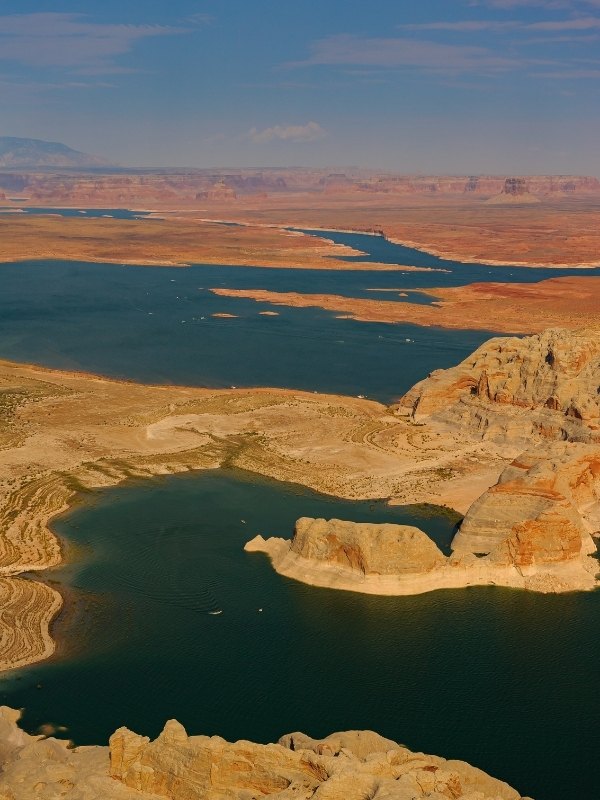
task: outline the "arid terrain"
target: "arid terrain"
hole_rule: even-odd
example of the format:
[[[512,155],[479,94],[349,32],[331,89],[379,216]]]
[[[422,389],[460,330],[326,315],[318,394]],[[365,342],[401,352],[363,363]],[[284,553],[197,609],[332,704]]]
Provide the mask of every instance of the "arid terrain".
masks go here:
[[[129,260],[151,263],[164,258],[167,263],[185,263],[191,260],[219,263],[278,265],[314,266],[310,259],[317,244],[283,244],[280,258],[274,250],[282,245],[282,239],[254,228],[236,231],[219,241],[210,228],[199,227],[199,220],[229,220],[257,225],[290,226],[382,232],[390,239],[456,260],[529,266],[582,266],[600,263],[600,182],[595,178],[571,176],[481,177],[406,176],[358,171],[337,173],[326,170],[268,170],[92,173],[69,173],[0,171],[0,188],[6,207],[43,206],[152,209],[181,218],[178,228],[156,227],[144,245],[134,227],[124,223],[118,231],[111,220],[86,220],[86,227],[73,224],[63,238],[50,226],[27,222],[32,255],[25,255],[18,239],[8,249],[9,258],[53,257]],[[284,252],[297,246],[300,250],[289,256]]]
[[[1,624],[1,668],[10,668],[46,657],[54,651],[48,623],[60,606],[60,596],[50,586],[18,577],[25,572],[44,570],[61,563],[61,546],[47,524],[87,490],[116,484],[129,478],[224,466],[241,468],[345,498],[386,498],[393,503],[436,503],[467,515],[466,527],[476,531],[489,522],[473,522],[474,502],[496,484],[506,467],[523,451],[525,442],[569,441],[566,452],[536,455],[553,480],[566,480],[557,506],[549,508],[535,470],[525,472],[525,489],[515,488],[516,495],[539,496],[540,504],[503,503],[508,516],[497,516],[497,542],[491,550],[492,573],[478,560],[478,580],[472,562],[461,559],[449,566],[454,578],[443,585],[496,582],[544,591],[592,588],[595,584],[589,558],[597,495],[595,460],[599,413],[595,391],[599,359],[595,333],[558,330],[528,339],[494,339],[457,367],[431,376],[391,408],[368,400],[273,389],[209,390],[167,386],[148,386],[1,362],[2,404],[0,466],[0,573],[6,605]],[[489,364],[495,365],[494,390],[488,376]],[[545,515],[554,520],[549,528],[538,521]],[[576,363],[570,366],[567,354],[577,354]],[[509,576],[499,581],[497,566]],[[515,374],[514,361],[523,365]]]
[[[463,513],[477,495],[496,480],[507,458],[515,455],[514,448],[462,441],[453,432],[432,434],[390,413],[385,406],[366,400],[281,390],[208,390],[170,387],[150,387],[5,363],[0,364],[2,407],[0,465],[0,521],[3,531],[0,553],[1,589],[8,600],[2,620],[0,667],[5,669],[45,657],[54,650],[47,624],[61,603],[55,589],[19,578],[20,573],[48,568],[61,562],[61,546],[47,526],[52,516],[65,510],[83,490],[116,484],[126,479],[226,465],[246,469],[281,480],[298,482],[322,492],[348,498],[391,497],[396,502],[447,502]]]
[[[257,226],[248,227],[228,226],[191,218],[155,219],[151,221],[66,218],[55,216],[29,216],[15,213],[0,219],[0,235],[2,239],[1,261],[17,261],[35,259],[79,260],[92,262],[129,263],[148,265],[184,266],[190,263],[208,263],[247,266],[290,267],[306,267],[326,269],[364,269],[391,268],[385,265],[340,262],[339,256],[360,255],[356,251],[323,239],[303,235],[273,227]]]
[[[404,302],[387,300],[262,290],[212,289],[219,296],[246,298],[279,306],[302,307],[319,307],[357,320],[393,323],[412,323],[417,325],[459,329],[494,330],[507,333],[529,333],[540,332],[549,327],[561,327],[575,329],[582,327],[597,328],[600,323],[600,277],[576,277],[550,279],[536,283],[480,283],[448,288],[419,289],[419,293],[432,296],[433,300],[430,305],[410,303],[410,290],[403,289],[399,277],[397,294],[407,298]]]

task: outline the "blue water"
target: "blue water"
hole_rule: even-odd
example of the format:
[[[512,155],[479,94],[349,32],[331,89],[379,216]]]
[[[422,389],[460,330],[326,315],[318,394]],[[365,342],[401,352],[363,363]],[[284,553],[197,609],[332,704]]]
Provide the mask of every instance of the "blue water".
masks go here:
[[[539,595],[490,587],[432,593],[413,597],[377,597],[312,587],[277,576],[263,555],[244,553],[243,544],[257,534],[290,536],[295,519],[303,515],[417,524],[443,545],[453,534],[454,519],[432,515],[425,509],[345,501],[237,471],[217,470],[194,475],[171,477],[93,493],[84,504],[55,524],[56,531],[67,539],[71,564],[46,576],[70,586],[71,603],[55,631],[63,646],[56,659],[0,679],[0,702],[25,708],[24,725],[33,732],[42,724],[66,725],[76,743],[102,743],[121,724],[154,738],[168,718],[178,717],[191,732],[268,742],[297,729],[319,737],[336,730],[370,728],[418,750],[466,760],[503,779],[537,800],[594,800],[597,796],[597,760],[600,695],[594,690],[598,680],[600,594]]]
[[[323,310],[276,307],[249,300],[214,296],[210,286],[304,290],[310,286],[323,290],[336,278],[329,272],[201,266],[180,269],[40,261],[0,265],[0,358],[41,364],[55,368],[80,370],[151,383],[173,383],[215,387],[242,386],[272,386],[367,396],[389,403],[434,368],[449,366],[463,359],[489,336],[488,332],[458,331],[337,319],[334,314]],[[359,293],[371,280],[370,274],[352,275],[344,289]],[[213,318],[214,312],[239,315],[233,319]],[[280,316],[260,316],[262,310],[278,311]]]
[[[456,286],[477,282],[504,282],[535,283],[545,279],[578,275],[600,275],[600,268],[582,270],[575,268],[550,268],[542,264],[531,268],[512,266],[495,266],[444,259],[426,252],[393,243],[381,236],[323,230],[295,229],[309,235],[326,238],[338,244],[342,244],[363,252],[366,255],[346,256],[340,259],[350,262],[367,262],[422,267],[441,271],[430,273],[401,272],[402,278],[401,284],[406,287]]]
[[[100,209],[96,208],[92,209],[87,209],[69,208],[16,206],[6,207],[0,206],[0,214],[7,214],[20,213],[35,215],[89,218],[109,217],[116,219],[142,219],[152,212],[146,211],[136,211],[125,209]]]
[[[419,289],[494,280],[530,282],[574,273],[569,270],[503,268],[444,261],[444,272],[301,270],[198,265],[182,269],[44,261],[1,265],[0,356],[60,368],[77,369],[148,382],[181,383],[218,387],[259,385],[365,395],[388,403],[433,369],[456,364],[489,337],[492,332],[450,330],[339,319],[332,313],[317,309],[294,309],[235,298],[215,297],[210,288],[265,289],[282,292],[317,293],[428,303],[434,300]],[[425,253],[389,243],[382,237],[319,231],[334,240],[369,252],[362,260],[435,266],[439,260]],[[234,319],[214,319],[214,313],[233,313]],[[135,216],[140,213],[112,209],[110,213]],[[262,316],[259,312],[276,310],[279,316]],[[583,274],[600,274],[598,269]]]

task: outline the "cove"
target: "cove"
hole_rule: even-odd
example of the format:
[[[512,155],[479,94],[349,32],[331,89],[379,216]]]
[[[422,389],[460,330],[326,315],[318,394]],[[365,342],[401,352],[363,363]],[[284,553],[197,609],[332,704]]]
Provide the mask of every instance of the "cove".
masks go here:
[[[53,525],[74,561],[46,576],[69,586],[69,609],[55,628],[64,649],[53,660],[4,677],[0,682],[1,702],[25,708],[24,726],[32,732],[41,724],[67,725],[67,735],[79,744],[104,742],[118,724],[155,737],[167,718],[178,717],[190,731],[265,742],[297,729],[318,737],[339,729],[370,728],[419,750],[465,759],[541,800],[596,796],[599,696],[594,690],[598,678],[600,599],[599,593],[550,596],[490,588],[440,592],[405,598],[383,598],[314,588],[279,577],[261,555],[244,553],[242,544],[256,534],[289,536],[297,516],[336,516],[360,521],[381,520],[418,524],[444,546],[451,539],[455,521],[428,507],[389,508],[382,503],[350,502],[320,495],[301,487],[260,478],[241,471],[215,470],[99,491]]]

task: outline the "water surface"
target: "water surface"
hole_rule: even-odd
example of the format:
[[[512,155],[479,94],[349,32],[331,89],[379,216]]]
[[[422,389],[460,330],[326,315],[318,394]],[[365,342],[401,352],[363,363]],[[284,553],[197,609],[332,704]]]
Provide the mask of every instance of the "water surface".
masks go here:
[[[197,265],[189,268],[142,267],[74,262],[35,261],[0,265],[0,358],[37,363],[53,368],[81,370],[148,383],[172,383],[212,387],[245,386],[271,386],[366,396],[389,403],[433,369],[458,363],[490,336],[489,332],[460,331],[339,319],[325,310],[276,307],[244,299],[219,297],[210,292],[211,287],[260,288],[304,290],[333,282],[339,273]],[[372,277],[363,274],[346,281],[346,291],[362,291]],[[213,313],[230,313],[236,318],[214,318]],[[278,311],[278,316],[262,316],[261,311]]]
[[[116,219],[142,219],[152,212],[147,211],[135,211],[127,209],[115,209],[111,208],[103,209],[99,208],[85,209],[70,207],[40,207],[26,206],[20,207],[16,206],[4,207],[0,206],[0,214],[4,215],[18,213],[22,213],[30,215],[41,216],[79,217],[96,218],[104,217]]]
[[[309,587],[277,576],[262,555],[243,553],[243,543],[257,533],[288,536],[298,515],[416,523],[446,547],[453,532],[453,520],[416,509],[387,508],[380,503],[350,503],[248,475],[220,470],[93,493],[86,504],[56,523],[57,532],[68,539],[75,563],[47,576],[74,588],[70,611],[60,619],[56,630],[62,648],[58,659],[1,679],[2,702],[26,708],[25,723],[31,731],[43,723],[66,724],[77,743],[102,742],[121,723],[154,737],[168,717],[178,717],[192,731],[267,741],[298,728],[320,737],[336,729],[371,728],[417,749],[468,760],[540,800],[597,796],[598,683],[600,594],[548,596],[491,588],[441,592],[410,598],[378,598]],[[319,309],[289,309],[211,294],[210,287],[250,288],[384,298],[405,303],[400,291],[489,280],[534,281],[563,274],[598,275],[600,271],[533,270],[452,263],[367,235],[326,233],[333,239],[368,252],[367,260],[441,267],[445,272],[283,270],[197,265],[184,270],[48,261],[0,265],[0,357],[142,381],[210,386],[277,386],[355,394],[391,401],[433,369],[456,364],[492,334],[344,320]],[[212,313],[235,313],[234,319],[216,319]]]
[[[355,503],[326,497],[297,486],[253,477],[247,473],[219,470],[102,491],[54,526],[75,545],[79,562],[48,575],[77,588],[75,609],[57,628],[66,649],[62,658],[21,672],[0,681],[0,701],[25,708],[25,725],[30,731],[45,723],[64,724],[77,743],[102,743],[118,724],[155,737],[167,718],[178,717],[190,731],[266,742],[297,729],[318,737],[339,729],[374,729],[415,749],[470,761],[539,800],[596,797],[599,697],[594,690],[598,679],[600,594],[546,596],[489,587],[397,598],[375,597],[306,586],[276,575],[263,555],[244,553],[242,544],[256,534],[289,536],[295,519],[302,515],[416,523],[444,545],[452,537],[454,520],[416,509],[389,508],[380,503]]]

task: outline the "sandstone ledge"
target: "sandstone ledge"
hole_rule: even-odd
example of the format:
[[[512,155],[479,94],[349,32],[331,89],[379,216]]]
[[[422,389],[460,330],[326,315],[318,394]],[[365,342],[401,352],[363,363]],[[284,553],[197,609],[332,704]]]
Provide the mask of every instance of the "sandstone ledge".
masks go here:
[[[0,622],[0,671],[17,668],[49,657],[55,651],[55,645],[50,633],[50,625],[62,606],[62,596],[48,585],[36,581],[14,577],[0,577],[0,606],[2,610]]]
[[[251,800],[262,797],[275,797],[279,800],[362,800],[366,797],[382,800],[529,800],[507,784],[464,762],[415,752],[371,731],[347,731],[316,740],[301,733],[292,733],[282,737],[277,744],[258,744],[248,741],[229,742],[217,736],[188,736],[183,726],[173,720],[167,722],[162,733],[153,742],[122,727],[112,735],[109,747],[70,747],[68,742],[42,736],[30,736],[18,727],[19,712],[0,706],[0,798],[8,800],[30,800],[34,797],[80,800],[196,800]]]

